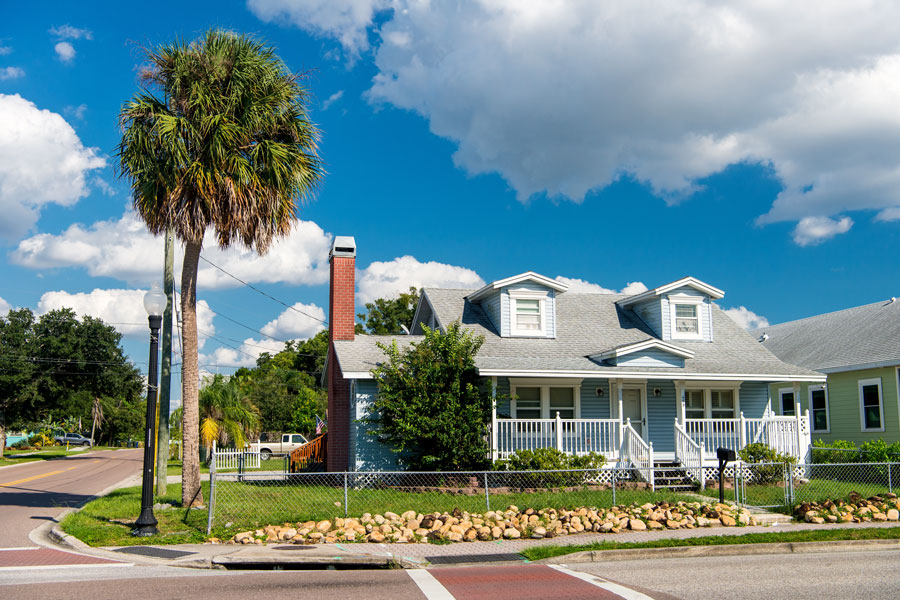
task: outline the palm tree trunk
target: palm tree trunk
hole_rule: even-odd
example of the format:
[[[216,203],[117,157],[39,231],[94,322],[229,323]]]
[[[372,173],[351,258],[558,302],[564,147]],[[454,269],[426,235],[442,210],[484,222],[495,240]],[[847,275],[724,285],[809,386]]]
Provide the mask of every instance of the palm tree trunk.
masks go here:
[[[183,416],[182,431],[183,447],[182,502],[183,507],[198,506],[203,504],[200,482],[199,443],[199,377],[198,338],[196,316],[196,288],[198,265],[202,242],[186,242],[181,285],[183,353],[182,362],[182,394]]]

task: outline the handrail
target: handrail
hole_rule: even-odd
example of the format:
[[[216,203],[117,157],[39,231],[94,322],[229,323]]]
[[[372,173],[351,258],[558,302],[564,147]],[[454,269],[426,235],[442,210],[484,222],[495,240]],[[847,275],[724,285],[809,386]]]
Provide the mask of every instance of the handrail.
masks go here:
[[[655,490],[654,464],[653,453],[653,442],[647,443],[639,436],[632,426],[629,417],[622,428],[622,443],[619,463],[624,464],[624,468],[635,468],[644,479]]]
[[[327,432],[314,438],[305,444],[292,451],[290,455],[290,472],[297,472],[307,467],[313,463],[324,463],[326,460],[326,453],[327,447],[326,440]]]
[[[687,469],[693,479],[699,481],[702,489],[705,489],[705,477],[703,477],[702,462],[704,451],[704,442],[696,443],[681,426],[676,417],[674,426],[675,432],[675,449],[676,459]]]

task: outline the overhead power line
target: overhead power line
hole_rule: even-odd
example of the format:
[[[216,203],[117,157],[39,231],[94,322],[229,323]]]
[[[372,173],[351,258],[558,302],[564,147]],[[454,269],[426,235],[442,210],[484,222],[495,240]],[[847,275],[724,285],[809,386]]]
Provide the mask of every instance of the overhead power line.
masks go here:
[[[319,322],[327,325],[327,320],[311,315],[308,313],[298,309],[291,305],[267,293],[230,273],[223,268],[213,263],[201,255],[199,258],[211,266],[247,287],[293,311]]]

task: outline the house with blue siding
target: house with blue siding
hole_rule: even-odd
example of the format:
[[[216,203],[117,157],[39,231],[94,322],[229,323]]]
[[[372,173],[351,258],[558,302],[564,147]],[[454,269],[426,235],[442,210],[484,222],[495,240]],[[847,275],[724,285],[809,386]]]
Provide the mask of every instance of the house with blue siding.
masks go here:
[[[804,460],[810,445],[809,414],[777,415],[772,410],[768,385],[773,382],[822,383],[823,374],[779,360],[716,305],[725,292],[690,276],[635,295],[572,293],[563,282],[530,271],[490,283],[479,289],[423,288],[409,336],[371,336],[353,334],[353,264],[355,245],[350,238],[337,238],[332,253],[331,343],[328,356],[329,412],[328,470],[378,470],[398,468],[397,455],[370,435],[362,419],[378,390],[370,371],[385,358],[377,343],[395,341],[402,347],[422,340],[422,326],[442,329],[457,321],[485,339],[475,360],[479,372],[495,398],[490,430],[492,459],[502,459],[519,450],[552,447],[571,454],[603,453],[611,464],[643,470],[664,463],[699,469],[713,464],[717,447],[737,449],[757,441]]]

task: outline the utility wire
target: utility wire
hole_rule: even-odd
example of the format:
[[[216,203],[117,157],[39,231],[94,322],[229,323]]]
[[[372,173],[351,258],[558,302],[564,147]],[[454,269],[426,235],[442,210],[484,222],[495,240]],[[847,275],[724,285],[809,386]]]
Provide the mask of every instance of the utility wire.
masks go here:
[[[213,263],[201,255],[199,258],[208,264],[242,284],[262,295],[282,305],[291,310],[321,323],[327,324],[327,320],[316,317],[296,308],[293,306],[265,292],[230,273],[221,267]]]

